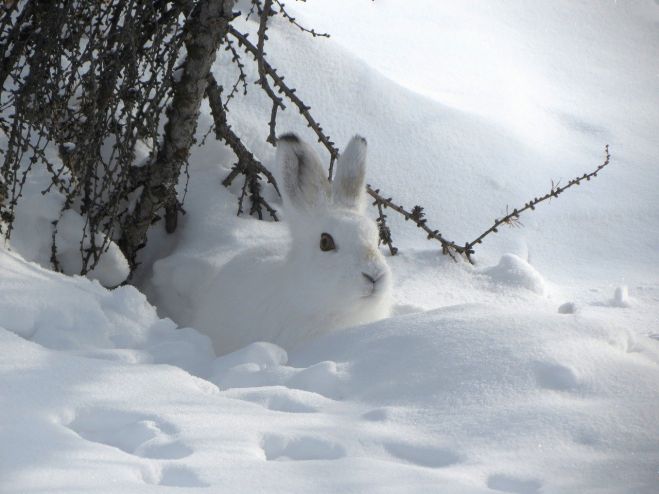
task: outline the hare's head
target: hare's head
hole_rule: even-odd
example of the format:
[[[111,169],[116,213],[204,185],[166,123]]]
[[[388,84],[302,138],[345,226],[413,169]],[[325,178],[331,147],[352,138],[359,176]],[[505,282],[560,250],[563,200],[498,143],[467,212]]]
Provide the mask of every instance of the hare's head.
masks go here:
[[[379,306],[382,311],[388,304],[391,287],[391,273],[378,246],[378,233],[376,223],[364,214],[366,202],[364,181],[367,144],[364,138],[356,136],[350,141],[338,160],[336,172],[333,182],[329,182],[319,158],[311,147],[292,134],[287,134],[279,138],[277,146],[277,160],[281,169],[283,185],[282,190],[293,240],[289,256],[290,267],[304,278],[310,297],[324,300],[334,307],[339,306],[347,310]]]

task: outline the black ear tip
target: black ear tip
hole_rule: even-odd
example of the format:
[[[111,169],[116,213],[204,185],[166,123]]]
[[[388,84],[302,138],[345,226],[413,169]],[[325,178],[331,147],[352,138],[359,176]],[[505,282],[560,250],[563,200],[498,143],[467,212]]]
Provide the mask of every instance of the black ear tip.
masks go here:
[[[364,137],[360,135],[355,135],[355,138],[359,140],[364,144],[366,145],[367,143],[367,139]]]
[[[300,141],[299,137],[296,134],[292,133],[287,133],[279,136],[277,140],[278,142],[281,141],[293,143],[299,143]]]

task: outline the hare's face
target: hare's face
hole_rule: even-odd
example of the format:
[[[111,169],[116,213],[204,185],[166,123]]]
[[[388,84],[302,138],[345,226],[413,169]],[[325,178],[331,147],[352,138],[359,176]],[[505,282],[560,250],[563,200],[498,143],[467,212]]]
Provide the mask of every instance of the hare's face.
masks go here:
[[[290,254],[290,262],[300,266],[305,287],[332,300],[359,305],[366,304],[376,304],[389,297],[391,286],[391,272],[378,246],[378,234],[375,222],[359,213],[348,210],[331,210],[314,217],[314,222],[294,230],[293,245]]]
[[[391,273],[378,246],[378,234],[375,221],[364,215],[365,199],[365,178],[366,140],[357,136],[352,139],[339,158],[333,182],[329,182],[318,157],[311,147],[292,134],[280,138],[277,145],[277,157],[282,173],[282,190],[293,239],[289,259],[289,267],[308,291],[308,295],[346,311],[359,311],[366,307],[384,306],[389,297],[391,282]]]

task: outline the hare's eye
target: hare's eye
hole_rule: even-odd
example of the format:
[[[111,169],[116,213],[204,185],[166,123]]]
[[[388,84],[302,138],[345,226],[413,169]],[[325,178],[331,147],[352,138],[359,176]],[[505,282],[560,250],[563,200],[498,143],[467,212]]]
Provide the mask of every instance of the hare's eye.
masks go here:
[[[333,237],[329,234],[327,233],[323,233],[321,234],[320,243],[320,249],[323,251],[328,251],[335,250],[336,248]]]

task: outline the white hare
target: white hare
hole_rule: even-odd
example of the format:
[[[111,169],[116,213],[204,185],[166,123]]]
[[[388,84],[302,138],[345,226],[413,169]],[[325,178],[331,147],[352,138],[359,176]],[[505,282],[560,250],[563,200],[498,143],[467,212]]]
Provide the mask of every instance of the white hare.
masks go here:
[[[390,315],[391,273],[378,247],[378,234],[375,222],[365,215],[365,163],[367,144],[364,138],[355,135],[338,160],[336,175],[333,182],[328,181],[319,158],[311,147],[291,133],[278,138],[276,163],[281,167],[282,191],[287,222],[291,235],[290,247],[284,254],[264,247],[241,253],[226,264],[208,288],[192,324],[209,335],[218,354],[228,353],[256,341],[269,341],[290,350],[312,337],[340,328],[381,319]]]

